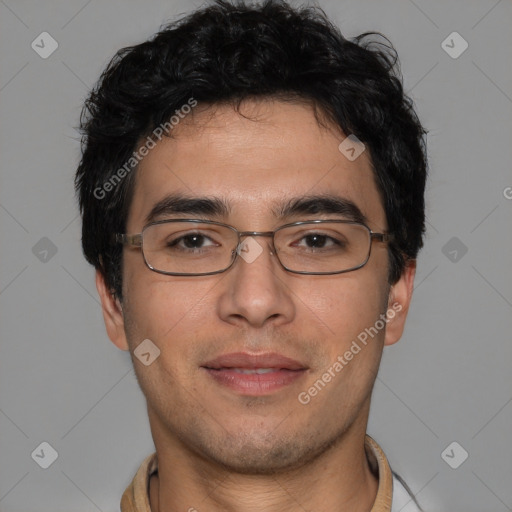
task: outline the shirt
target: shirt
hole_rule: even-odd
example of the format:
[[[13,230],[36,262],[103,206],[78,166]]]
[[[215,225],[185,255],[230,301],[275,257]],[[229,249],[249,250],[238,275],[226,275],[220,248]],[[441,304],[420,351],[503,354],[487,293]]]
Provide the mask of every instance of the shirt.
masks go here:
[[[391,470],[385,454],[380,447],[370,436],[365,435],[365,449],[370,467],[378,477],[378,488],[376,498],[370,512],[421,512],[414,499]],[[121,512],[151,512],[149,497],[149,485],[150,477],[158,471],[157,454],[153,453],[144,460],[132,481],[123,494],[121,501]]]

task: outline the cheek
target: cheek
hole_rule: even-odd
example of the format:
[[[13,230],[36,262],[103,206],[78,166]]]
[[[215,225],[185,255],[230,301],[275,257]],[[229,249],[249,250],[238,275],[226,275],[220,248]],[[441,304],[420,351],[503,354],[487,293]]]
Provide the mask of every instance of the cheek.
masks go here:
[[[191,281],[184,278],[180,279],[162,275],[149,271],[144,268],[131,273],[127,272],[125,278],[125,297],[129,298],[125,313],[127,337],[132,349],[144,339],[149,338],[161,349],[163,361],[179,351],[181,359],[188,360],[189,352],[194,345],[191,340],[200,337],[199,331],[212,324],[212,316],[215,310],[211,305],[211,295],[220,277],[212,276],[208,279],[200,281]]]
[[[331,276],[329,280],[320,281],[311,281],[297,293],[305,307],[305,311],[310,314],[312,321],[323,323],[334,339],[344,342],[357,336],[361,331],[375,323],[379,316],[385,309],[387,302],[386,289],[381,289],[375,285],[375,279],[363,279],[364,273],[360,269],[358,277],[355,273],[345,275]]]
[[[173,389],[176,401],[180,403],[186,400],[180,390],[187,389],[189,393],[194,390],[194,364],[197,360],[197,345],[195,340],[207,340],[207,334],[200,330],[211,324],[204,302],[208,296],[208,290],[213,286],[195,286],[183,281],[170,282],[169,277],[152,273],[156,276],[130,275],[126,281],[127,301],[124,308],[126,336],[132,353],[143,340],[148,339],[160,350],[158,357],[147,367],[134,358],[134,365],[138,380],[146,396],[153,404],[163,410],[170,406],[170,402],[165,399],[168,390]]]

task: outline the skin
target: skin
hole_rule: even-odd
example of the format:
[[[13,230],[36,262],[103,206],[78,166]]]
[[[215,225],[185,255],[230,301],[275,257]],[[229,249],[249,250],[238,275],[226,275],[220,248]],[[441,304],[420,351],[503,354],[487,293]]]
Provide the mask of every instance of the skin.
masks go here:
[[[384,346],[400,340],[412,294],[415,267],[412,261],[392,287],[388,282],[388,255],[385,243],[374,242],[370,259],[363,268],[343,274],[327,276],[303,276],[284,271],[270,251],[267,239],[257,238],[264,251],[252,264],[240,259],[224,274],[191,278],[161,275],[146,268],[139,248],[124,249],[123,303],[110,295],[100,272],[96,275],[108,336],[118,348],[132,351],[147,337],[162,351],[159,357],[148,367],[133,357],[137,378],[146,397],[151,430],[158,455],[159,472],[150,482],[151,511],[166,510],[251,511],[339,510],[370,511],[377,492],[377,478],[371,472],[363,449],[372,389]],[[243,102],[240,115],[230,106],[198,107],[173,131],[173,138],[163,138],[139,165],[126,233],[140,233],[151,207],[169,193],[223,198],[232,206],[228,216],[213,219],[233,225],[239,230],[270,231],[286,222],[322,218],[343,218],[338,215],[311,215],[282,220],[272,216],[271,207],[288,199],[314,193],[327,193],[350,199],[363,211],[373,232],[386,232],[386,217],[375,182],[367,150],[352,163],[337,148],[345,136],[333,125],[320,126],[308,104],[266,100]],[[238,352],[278,352],[299,361],[309,368],[302,379],[269,395],[259,397],[243,396],[217,384],[200,366],[217,355]],[[297,394],[308,389],[350,346],[360,333],[396,302],[402,309],[306,406],[298,402]]]

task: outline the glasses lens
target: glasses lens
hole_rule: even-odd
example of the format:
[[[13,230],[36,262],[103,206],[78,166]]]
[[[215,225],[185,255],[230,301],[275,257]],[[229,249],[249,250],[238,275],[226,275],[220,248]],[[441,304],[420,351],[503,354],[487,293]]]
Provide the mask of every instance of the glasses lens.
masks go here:
[[[336,273],[355,269],[365,264],[369,257],[371,241],[370,232],[366,226],[355,223],[332,222],[308,223],[287,227],[277,231],[275,237],[275,244],[279,259],[285,268],[291,271],[309,273]]]
[[[161,272],[175,274],[200,274],[220,271],[228,268],[233,259],[233,252],[236,247],[238,239],[237,233],[228,227],[199,222],[167,222],[147,226],[143,231],[143,251],[146,262],[151,269]]]

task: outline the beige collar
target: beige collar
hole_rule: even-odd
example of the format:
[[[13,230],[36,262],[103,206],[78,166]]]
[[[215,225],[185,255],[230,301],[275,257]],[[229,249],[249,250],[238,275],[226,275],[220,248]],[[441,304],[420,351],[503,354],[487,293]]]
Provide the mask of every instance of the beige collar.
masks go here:
[[[391,512],[393,483],[392,482],[392,473],[385,455],[381,448],[370,436],[366,435],[365,440],[365,448],[369,463],[371,468],[374,473],[378,474],[379,481],[377,495],[373,506],[370,512]],[[151,475],[155,473],[158,469],[156,453],[153,453],[144,460],[132,481],[123,494],[121,501],[121,512],[151,512],[149,501],[149,483]]]

